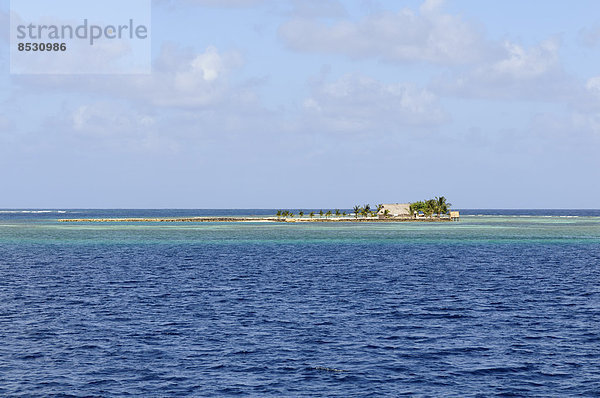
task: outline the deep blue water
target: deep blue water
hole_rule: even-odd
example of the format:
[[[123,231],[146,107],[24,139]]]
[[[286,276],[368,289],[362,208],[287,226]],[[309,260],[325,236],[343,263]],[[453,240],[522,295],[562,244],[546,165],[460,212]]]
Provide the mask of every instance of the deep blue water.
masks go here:
[[[600,211],[580,210],[462,210],[463,220],[457,223],[359,224],[160,224],[65,224],[54,221],[60,217],[174,216],[272,214],[272,210],[178,210],[68,210],[64,213],[0,213],[0,396],[303,396],[320,397],[379,396],[600,396]]]

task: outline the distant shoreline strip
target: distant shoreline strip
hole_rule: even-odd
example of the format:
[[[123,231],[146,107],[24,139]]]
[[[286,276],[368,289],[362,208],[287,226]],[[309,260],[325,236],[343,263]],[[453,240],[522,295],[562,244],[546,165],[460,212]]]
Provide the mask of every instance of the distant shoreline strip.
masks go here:
[[[300,218],[287,219],[283,218],[269,217],[187,217],[185,218],[91,218],[69,219],[60,219],[57,221],[70,223],[81,222],[103,223],[118,222],[144,222],[148,223],[169,222],[225,222],[232,223],[251,222],[296,223],[327,222],[345,222],[349,223],[372,222],[385,222],[389,223],[398,222],[448,222],[453,220],[446,218],[388,218],[384,219],[372,218],[336,218],[326,219],[320,218],[316,219]]]

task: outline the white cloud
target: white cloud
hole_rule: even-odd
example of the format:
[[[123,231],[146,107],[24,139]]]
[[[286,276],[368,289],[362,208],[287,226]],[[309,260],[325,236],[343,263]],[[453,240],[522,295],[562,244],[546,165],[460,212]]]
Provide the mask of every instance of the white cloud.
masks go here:
[[[439,11],[445,1],[443,0],[425,0],[420,7],[421,12],[424,13],[431,13]]]
[[[222,56],[218,54],[216,48],[211,46],[207,49],[205,53],[197,55],[191,62],[191,67],[190,74],[202,73],[202,78],[206,81],[212,81],[216,80],[225,68],[224,65],[224,60]]]
[[[546,111],[532,115],[530,128],[532,135],[532,140],[539,146],[551,150],[553,146],[563,151],[571,151],[579,155],[577,156],[590,155],[598,162],[597,149],[600,145],[600,76],[590,77],[583,85],[573,87],[573,93],[564,109],[551,112]]]
[[[261,105],[255,90],[263,81],[244,81],[233,83],[230,75],[244,63],[237,52],[223,52],[212,46],[198,52],[172,45],[163,47],[155,62],[152,75],[138,75],[80,76],[24,75],[12,77],[22,96],[33,92],[41,96],[50,95],[53,101],[63,103],[60,112],[52,111],[43,122],[43,131],[54,131],[59,136],[57,140],[43,139],[44,143],[36,143],[36,147],[52,148],[64,146],[82,148],[89,146],[88,141],[97,146],[117,151],[151,151],[162,146],[173,151],[204,147],[208,143],[216,145],[226,137],[237,137],[252,132],[253,137],[276,130],[282,123],[278,114],[267,111]]]
[[[539,77],[555,68],[558,62],[558,45],[555,41],[549,40],[541,43],[539,46],[526,50],[522,46],[509,42],[505,42],[504,47],[507,53],[507,57],[491,65],[489,69],[483,72],[490,72],[496,76],[504,76],[516,79],[527,79]]]
[[[105,102],[83,105],[79,106],[71,115],[72,129],[77,132],[99,136],[129,135],[147,131],[155,126],[155,121],[153,117],[147,114],[141,113],[132,109],[126,109],[121,106]]]
[[[573,127],[575,131],[586,131],[590,133],[598,139],[600,139],[600,113],[584,114],[586,113],[574,112],[571,117]]]
[[[578,90],[569,104],[570,106],[572,124],[578,128],[586,126],[583,130],[592,132],[600,138],[600,76],[595,76],[588,79],[579,91]]]
[[[154,112],[140,109],[131,104],[121,101],[97,101],[82,103],[70,109],[66,106],[62,112],[53,116],[47,120],[45,124],[48,129],[52,131],[60,132],[60,137],[55,134],[51,137],[42,137],[37,145],[50,150],[67,147],[79,151],[87,151],[91,147],[100,148],[118,152],[176,152],[180,150],[180,144],[171,130],[165,127],[165,121]]]
[[[385,12],[367,16],[357,21],[344,20],[330,25],[318,20],[305,18],[295,18],[283,24],[279,30],[279,35],[290,48],[298,51],[342,54],[355,58],[372,57],[392,61],[424,61],[442,64],[461,64],[470,62],[481,58],[486,46],[480,39],[481,35],[476,28],[464,21],[458,16],[441,13],[441,1],[429,1],[423,3],[418,14],[407,8],[397,12]]]
[[[312,96],[304,100],[305,120],[312,121],[313,127],[342,132],[357,132],[379,134],[402,131],[412,128],[429,127],[435,126],[446,120],[447,116],[439,106],[436,97],[431,92],[406,84],[386,84],[369,77],[357,75],[346,75],[331,83],[321,83],[313,85]]]
[[[586,89],[592,94],[600,98],[600,76],[596,76],[596,77],[589,78],[586,83]]]
[[[135,76],[120,83],[121,87],[112,87],[116,92],[126,98],[130,98],[156,106],[163,107],[175,107],[194,108],[210,106],[226,100],[231,93],[227,75],[231,70],[240,66],[242,61],[238,53],[221,53],[214,47],[210,46],[202,53],[196,54],[187,52],[172,46],[165,46],[157,59],[153,73],[149,76]]]
[[[597,155],[597,149],[600,145],[600,111],[592,112],[588,112],[576,110],[562,112],[545,112],[532,117],[529,136],[534,145],[544,151],[560,151],[569,153],[577,153],[577,158],[586,157],[590,157],[594,160],[598,167],[600,167],[600,162]],[[557,157],[556,161],[561,161]]]
[[[514,99],[558,101],[568,100],[576,85],[563,69],[560,63],[558,42],[554,40],[547,40],[535,46],[528,48],[512,42],[504,42],[503,47],[502,57],[478,64],[461,73],[449,73],[435,80],[432,86],[434,91],[447,95],[496,99]]]
[[[46,89],[67,92],[82,92],[87,94],[108,96],[119,99],[127,99],[137,103],[160,107],[195,109],[212,106],[223,102],[251,100],[251,96],[247,95],[247,90],[241,90],[231,87],[228,76],[231,71],[241,66],[243,62],[240,55],[235,52],[219,52],[214,46],[209,46],[204,52],[196,53],[171,45],[164,45],[156,61],[151,75],[137,75],[125,76],[119,75],[99,76],[17,76],[16,81],[23,85],[33,87],[37,90]]]

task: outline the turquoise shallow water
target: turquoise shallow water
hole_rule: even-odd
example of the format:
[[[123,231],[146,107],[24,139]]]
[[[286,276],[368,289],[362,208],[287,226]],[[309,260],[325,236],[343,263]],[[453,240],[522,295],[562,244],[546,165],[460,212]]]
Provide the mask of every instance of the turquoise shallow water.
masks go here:
[[[109,243],[139,244],[150,243],[178,244],[205,243],[223,244],[232,243],[281,243],[294,244],[317,243],[321,244],[358,242],[376,244],[411,243],[444,243],[465,244],[490,243],[585,243],[600,244],[600,217],[580,217],[574,218],[562,217],[464,216],[460,222],[448,223],[392,223],[330,224],[237,223],[60,223],[53,221],[0,221],[0,242],[5,243],[76,244]]]
[[[344,224],[194,224],[129,224],[57,223],[57,217],[156,216],[172,215],[172,211],[76,210],[63,213],[0,213],[0,395],[5,396],[341,396],[596,396],[600,388],[600,218],[598,211],[473,211],[458,223]],[[215,211],[181,211],[173,216],[218,215]],[[261,214],[260,211],[228,211],[230,215]]]

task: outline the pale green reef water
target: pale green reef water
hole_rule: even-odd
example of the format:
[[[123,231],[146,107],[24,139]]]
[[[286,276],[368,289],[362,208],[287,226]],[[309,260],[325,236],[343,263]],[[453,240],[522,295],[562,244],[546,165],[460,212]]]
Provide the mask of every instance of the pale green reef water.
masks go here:
[[[470,216],[462,216],[461,222],[421,223],[326,223],[291,224],[277,223],[81,223],[59,223],[53,220],[29,221],[4,220],[0,225],[0,243],[91,244],[116,243],[129,244],[198,244],[259,243],[283,244],[330,243],[368,243],[373,244],[422,243],[473,244],[498,243],[586,243],[595,244],[600,243],[600,217],[594,216],[563,217],[553,216]]]

